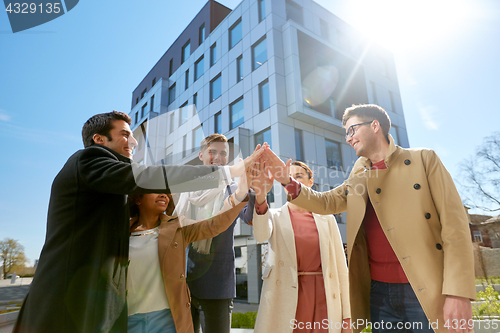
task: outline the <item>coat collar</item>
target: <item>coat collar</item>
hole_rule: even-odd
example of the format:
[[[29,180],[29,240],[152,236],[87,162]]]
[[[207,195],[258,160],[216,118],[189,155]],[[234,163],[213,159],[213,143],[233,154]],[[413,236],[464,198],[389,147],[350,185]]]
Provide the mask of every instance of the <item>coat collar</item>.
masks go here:
[[[399,147],[395,145],[393,137],[389,134],[388,133],[389,143],[389,148],[388,153],[385,159],[384,158],[384,162],[387,168],[391,168],[390,167],[395,158],[398,154],[396,153],[399,148]],[[360,157],[358,161],[364,167],[366,171],[367,170],[371,169],[372,164],[371,160],[365,157]]]
[[[98,144],[94,144],[84,149],[91,149],[100,148],[105,150],[109,152],[114,155],[117,159],[123,162],[126,162],[131,163],[132,161],[133,160],[129,158],[116,152],[113,150],[105,146]]]

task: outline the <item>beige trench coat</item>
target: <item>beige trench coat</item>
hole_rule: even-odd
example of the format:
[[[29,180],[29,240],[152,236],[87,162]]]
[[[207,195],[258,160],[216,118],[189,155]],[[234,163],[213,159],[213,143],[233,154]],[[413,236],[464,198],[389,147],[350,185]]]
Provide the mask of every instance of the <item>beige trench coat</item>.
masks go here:
[[[385,162],[387,169],[381,170],[370,170],[371,162],[363,157],[357,160],[349,177],[343,184],[328,192],[320,193],[303,186],[300,195],[292,202],[313,212],[320,214],[340,213],[347,210],[347,235],[351,310],[352,320],[369,320],[370,271],[369,267],[365,232],[362,225],[368,198],[370,199],[386,236],[397,256],[416,295],[430,322],[439,325],[435,332],[448,332],[444,327],[443,308],[446,294],[476,299],[472,245],[467,216],[461,200],[450,175],[434,151],[427,149],[404,149],[395,145],[391,136],[389,152]],[[362,330],[361,326],[354,331]]]
[[[257,241],[262,242],[269,240],[269,251],[263,271],[263,286],[255,328],[256,333],[293,332],[293,324],[299,325],[291,322],[295,317],[298,299],[298,283],[296,250],[294,233],[287,204],[279,209],[269,209],[264,215],[258,215],[254,209],[253,226],[254,236]],[[328,316],[328,321],[320,323],[322,327],[329,327],[329,333],[341,332],[342,319],[350,318],[348,276],[343,245],[335,218],[331,215],[321,215],[313,214],[314,219],[318,230],[321,260],[327,304]]]
[[[191,311],[191,298],[187,283],[185,274],[186,266],[186,248],[189,243],[207,238],[214,237],[228,228],[237,217],[239,213],[245,206],[248,200],[248,195],[245,200],[234,207],[209,219],[193,224],[182,226],[177,216],[173,216],[169,219],[161,222],[159,230],[158,251],[164,286],[177,333],[194,333]],[[229,205],[227,198],[225,201],[225,207]]]

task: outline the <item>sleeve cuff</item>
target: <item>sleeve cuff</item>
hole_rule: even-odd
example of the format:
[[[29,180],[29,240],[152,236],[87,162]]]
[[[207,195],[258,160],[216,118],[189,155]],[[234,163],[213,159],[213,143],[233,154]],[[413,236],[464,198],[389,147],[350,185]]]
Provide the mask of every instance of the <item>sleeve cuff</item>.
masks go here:
[[[255,201],[255,210],[258,216],[259,215],[263,215],[267,212],[268,208],[267,199],[261,204],[260,204]]]
[[[300,193],[301,189],[301,184],[291,177],[290,178],[290,183],[285,186],[284,186],[286,190],[288,193],[287,200],[290,201],[298,197]]]

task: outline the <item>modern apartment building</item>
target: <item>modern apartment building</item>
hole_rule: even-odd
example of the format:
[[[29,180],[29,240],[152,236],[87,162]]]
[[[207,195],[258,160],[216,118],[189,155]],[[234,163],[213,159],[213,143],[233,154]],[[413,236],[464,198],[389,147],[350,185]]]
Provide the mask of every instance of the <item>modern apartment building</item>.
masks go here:
[[[352,104],[371,103],[380,105],[389,112],[393,125],[391,133],[398,145],[409,146],[394,60],[391,53],[368,40],[343,21],[312,0],[243,0],[233,11],[214,0],[209,0],[133,92],[130,115],[133,120],[132,128],[140,146],[134,158],[138,162],[148,164],[200,164],[198,154],[201,138],[216,132],[223,134],[240,149],[244,157],[251,153],[258,143],[268,142],[275,153],[285,160],[289,158],[303,161],[313,168],[316,190],[323,191],[331,189],[346,179],[354,162],[357,158],[353,149],[345,142],[341,119],[344,109]],[[258,303],[260,287],[260,263],[266,252],[252,237],[251,227],[239,223],[235,230],[235,243],[241,282],[246,278],[248,286],[248,302]],[[279,207],[287,200],[280,184],[276,184],[269,198],[271,207]],[[338,216],[339,227],[345,241],[345,216]]]

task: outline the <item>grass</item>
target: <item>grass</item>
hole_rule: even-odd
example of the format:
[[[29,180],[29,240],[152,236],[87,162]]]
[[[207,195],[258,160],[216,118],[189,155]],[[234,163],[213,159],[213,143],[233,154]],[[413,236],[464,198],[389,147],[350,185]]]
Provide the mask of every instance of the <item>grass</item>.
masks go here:
[[[252,311],[254,312],[238,313],[232,313],[231,329],[232,328],[239,328],[254,329],[256,319],[257,315],[257,311]]]

